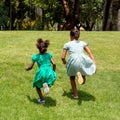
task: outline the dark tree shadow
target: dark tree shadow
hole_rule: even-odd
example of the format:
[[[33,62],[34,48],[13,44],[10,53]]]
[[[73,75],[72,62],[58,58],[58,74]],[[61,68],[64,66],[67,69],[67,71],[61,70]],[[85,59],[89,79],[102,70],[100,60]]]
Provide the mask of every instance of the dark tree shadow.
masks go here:
[[[45,104],[41,104],[43,105],[46,107],[52,107],[56,106],[56,100],[51,98],[52,97],[46,96],[45,97],[45,102],[46,100]],[[40,104],[41,103],[38,103],[37,99],[33,98],[33,99],[28,95],[26,95],[26,96],[30,102],[32,102],[36,104]]]
[[[88,93],[83,91],[78,90],[78,94],[79,98],[77,99],[76,100],[78,100],[78,101],[79,106],[82,102],[83,101],[95,101],[95,97]],[[72,94],[73,94],[71,90],[68,92],[67,93],[64,89],[63,91],[65,92],[61,95],[64,96],[66,96],[71,99],[74,99],[75,100],[73,97]]]

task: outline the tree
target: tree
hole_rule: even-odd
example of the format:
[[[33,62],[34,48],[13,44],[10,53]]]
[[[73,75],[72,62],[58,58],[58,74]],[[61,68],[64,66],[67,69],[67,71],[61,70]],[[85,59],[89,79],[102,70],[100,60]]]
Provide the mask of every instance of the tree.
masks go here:
[[[120,30],[119,26],[120,28],[120,0],[113,0],[111,10],[111,14],[112,18],[111,16],[112,20],[111,19],[112,22],[112,30]]]
[[[15,30],[18,29],[26,29],[45,30],[43,29],[52,30],[56,30],[55,25],[58,25],[58,30],[69,30],[73,28],[78,25],[79,25],[83,26],[85,30],[95,30],[99,30],[102,21],[103,24],[102,27],[103,30],[117,30],[119,25],[120,21],[118,17],[120,13],[118,12],[120,8],[120,0],[1,0],[0,3],[0,25],[7,29]],[[35,9],[43,11],[41,16],[37,15]],[[99,27],[94,27],[97,25]]]
[[[16,15],[16,11],[15,7],[16,9],[15,5],[16,7],[16,2],[13,0],[14,1],[9,0],[5,0],[5,3],[6,5],[9,9],[9,14],[10,18],[9,23],[9,28],[10,30],[14,30],[14,23]]]
[[[86,29],[84,30],[88,30],[91,31],[96,24],[96,21],[98,25],[100,23],[98,22],[102,20],[102,15],[103,17],[102,11],[103,9],[102,8],[103,4],[101,0],[81,0],[80,9],[80,19],[81,25]]]
[[[120,0],[105,0],[104,3],[104,11],[103,24],[102,28],[103,32],[105,30],[118,30],[118,26],[119,18],[118,18],[120,6]]]
[[[63,26],[63,30],[69,30],[73,28],[75,26],[77,26],[77,24],[81,24],[86,30],[92,30],[92,29],[95,24],[97,19],[101,19],[102,13],[102,1],[100,0],[61,0],[62,4],[64,8],[65,14],[64,13],[65,17],[65,21],[66,21],[64,25]]]
[[[104,10],[103,23],[102,29],[103,31],[108,30],[112,29],[111,28],[111,24],[110,13],[110,9],[112,2],[112,0],[104,0]],[[108,22],[108,20],[109,20],[109,21]]]
[[[78,0],[72,1],[74,0],[61,0],[62,3],[64,8],[65,14],[65,18],[66,22],[63,26],[62,30],[70,30],[71,29],[79,23],[79,19],[80,5],[80,1]]]
[[[58,24],[62,22],[62,17],[63,13],[62,15],[63,11],[62,13],[63,10],[60,8],[62,8],[60,4],[58,3],[60,2],[54,1],[48,1],[50,0],[46,1],[45,5],[47,6],[43,8],[41,5],[41,7],[43,10],[44,15],[43,16],[43,21],[47,29],[50,30],[52,29],[55,23],[59,23]]]
[[[7,23],[9,19],[9,17],[8,14],[9,16],[8,12],[8,8],[6,7],[4,2],[2,0],[0,3],[0,29],[8,29],[8,27]]]
[[[22,28],[22,24],[25,18],[27,13],[28,13],[29,18],[30,16],[30,12],[31,6],[29,7],[26,5],[25,4],[23,0],[17,0],[18,4],[16,8],[16,15],[15,28],[21,30]],[[32,18],[32,17],[31,16],[31,18]]]
[[[31,0],[32,6],[33,7],[34,5],[35,10],[31,9],[33,10],[31,12],[35,11],[35,16],[36,18],[34,19],[36,23],[36,25],[35,29],[39,29],[42,30],[44,29],[49,30],[53,30],[54,28],[55,23],[59,23],[58,24],[62,22],[62,18],[63,12],[61,4],[60,5],[58,0]],[[24,0],[26,5],[30,6],[29,5],[29,0]],[[40,15],[38,15],[39,9],[42,13],[41,12],[42,16]]]
[[[118,21],[117,26],[117,30],[120,31],[120,8],[118,11]]]

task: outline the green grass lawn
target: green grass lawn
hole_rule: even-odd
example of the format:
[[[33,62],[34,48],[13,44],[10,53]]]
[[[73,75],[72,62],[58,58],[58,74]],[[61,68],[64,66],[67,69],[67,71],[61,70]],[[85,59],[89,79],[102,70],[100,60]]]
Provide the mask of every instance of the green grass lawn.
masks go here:
[[[69,32],[67,31],[60,32],[54,31],[53,32],[49,31],[0,31],[0,120],[120,120],[120,32],[81,32],[81,40],[88,42],[91,49],[95,57],[97,66],[97,72],[95,75],[88,77],[85,85],[81,85],[77,84],[79,98],[78,100],[74,100],[71,95],[71,88],[68,77],[66,74],[66,70],[64,65],[62,64],[61,59],[62,48],[65,42],[69,41]],[[28,66],[31,61],[31,56],[38,51],[35,46],[37,38],[49,39],[51,44],[48,49],[53,55],[53,57],[57,65],[56,74],[57,72],[57,79],[49,94],[45,97],[46,102],[44,105],[36,103],[38,96],[34,88],[32,88],[32,82],[37,66],[36,64],[33,69],[28,72],[23,69]]]

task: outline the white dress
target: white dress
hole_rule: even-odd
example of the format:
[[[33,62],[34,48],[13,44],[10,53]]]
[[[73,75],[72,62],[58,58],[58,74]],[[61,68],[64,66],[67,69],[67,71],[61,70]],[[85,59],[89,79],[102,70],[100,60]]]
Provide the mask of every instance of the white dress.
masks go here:
[[[76,76],[77,72],[81,72],[80,73],[85,76],[87,75],[91,75],[95,73],[96,69],[96,67],[93,61],[89,56],[84,53],[84,47],[88,45],[85,42],[77,40],[72,40],[74,41],[70,41],[64,45],[63,49],[67,50],[69,54],[69,58],[68,58],[66,66],[67,70],[67,75],[70,76]]]

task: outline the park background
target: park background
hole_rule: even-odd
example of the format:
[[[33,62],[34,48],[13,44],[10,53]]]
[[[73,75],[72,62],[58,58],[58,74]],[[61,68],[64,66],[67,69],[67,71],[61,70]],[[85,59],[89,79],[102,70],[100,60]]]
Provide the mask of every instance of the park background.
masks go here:
[[[120,57],[120,34],[120,0],[42,0],[0,0],[0,120],[62,120],[120,120],[120,101],[119,103],[120,95],[120,81],[119,83],[120,75],[120,65],[119,61]],[[97,66],[97,72],[92,76],[87,77],[86,85],[81,85],[77,84],[79,99],[77,100],[73,99],[71,95],[72,94],[68,76],[67,77],[66,72],[65,65],[62,64],[61,57],[62,49],[64,44],[70,40],[69,35],[69,31],[76,26],[80,30],[81,34],[80,40],[82,40],[88,43],[95,57],[96,62]],[[57,79],[54,85],[50,90],[50,94],[45,95],[46,104],[38,104],[37,101],[38,97],[36,92],[34,88],[32,88],[32,82],[37,66],[36,64],[31,71],[27,72],[25,71],[25,67],[28,66],[31,61],[31,57],[33,54],[38,52],[35,45],[38,38],[41,38],[50,40],[50,45],[48,51],[52,53],[57,66],[56,72],[57,74]]]
[[[76,26],[79,28],[81,27],[82,30],[91,31],[119,31],[120,29],[120,0],[0,0],[0,29],[3,30],[57,30],[61,31],[65,30],[69,30]]]

